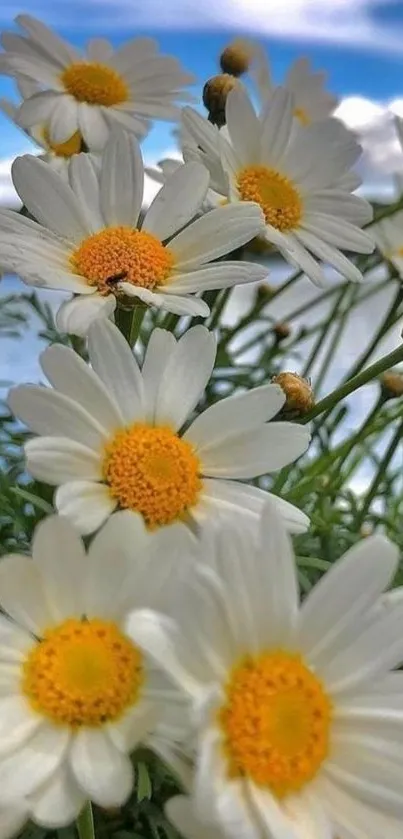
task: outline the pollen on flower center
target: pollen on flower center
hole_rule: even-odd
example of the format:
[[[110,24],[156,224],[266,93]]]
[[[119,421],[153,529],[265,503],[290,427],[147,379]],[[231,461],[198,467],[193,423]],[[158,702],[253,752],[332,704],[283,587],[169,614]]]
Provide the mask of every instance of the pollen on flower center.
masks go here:
[[[258,786],[268,788],[279,798],[298,791],[315,776],[328,753],[332,705],[318,678],[310,671],[299,655],[281,651],[271,651],[258,656],[244,658],[233,671],[226,686],[226,701],[219,713],[219,722],[224,735],[224,746],[231,776],[247,776]]]
[[[143,680],[142,654],[114,623],[98,619],[84,620],[72,618],[45,632],[43,638],[29,653],[23,667],[22,691],[35,711],[46,716],[56,723],[77,727],[85,725],[94,727],[118,719],[128,707],[136,703]]]
[[[238,191],[242,200],[255,202],[260,205],[264,213],[266,222],[281,231],[291,230],[299,224],[302,214],[302,201],[299,193],[290,180],[275,170],[261,165],[247,166],[237,173],[237,183]]]
[[[151,289],[164,283],[170,275],[174,262],[173,254],[152,234],[124,226],[118,226],[104,229],[86,238],[73,253],[70,259],[74,271],[87,279],[89,285],[97,286],[101,293],[108,294],[112,288],[111,281],[116,278],[140,287]]]
[[[196,503],[201,487],[200,463],[190,444],[180,438],[167,426],[154,427],[138,423],[126,429],[120,430],[106,448],[103,471],[105,480],[109,485],[112,496],[119,502],[120,506],[141,513],[147,526],[151,529],[170,524],[175,520],[184,516],[187,510]]]
[[[81,133],[77,131],[67,140],[62,143],[54,143],[50,137],[48,128],[44,126],[42,134],[46,147],[57,156],[67,158],[79,153],[81,151],[83,140]]]
[[[107,106],[113,106],[129,100],[130,96],[129,88],[126,82],[117,71],[107,65],[101,63],[84,61],[71,64],[63,70],[60,76],[60,80],[66,91],[78,101],[94,105]]]

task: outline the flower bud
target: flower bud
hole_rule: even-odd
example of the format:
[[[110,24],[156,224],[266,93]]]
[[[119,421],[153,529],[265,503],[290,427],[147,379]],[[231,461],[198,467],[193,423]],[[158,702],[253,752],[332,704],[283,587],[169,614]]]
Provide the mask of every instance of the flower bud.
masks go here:
[[[385,399],[395,398],[403,395],[403,373],[391,370],[382,374],[380,381],[382,393]]]
[[[314,406],[315,401],[313,392],[310,383],[295,373],[289,372],[283,372],[273,377],[272,381],[280,386],[286,395],[286,401],[282,412],[304,415]]]
[[[227,74],[221,74],[213,77],[206,82],[203,89],[203,102],[209,113],[209,121],[220,127],[224,126],[226,121],[225,112],[226,102],[229,92],[241,84],[234,76]]]
[[[291,335],[291,327],[285,322],[277,322],[273,327],[273,331],[275,335],[277,342],[284,340]]]
[[[250,47],[247,42],[240,39],[236,39],[226,46],[220,56],[220,65],[223,72],[224,73],[237,77],[245,73],[249,68],[252,57],[252,52]]]

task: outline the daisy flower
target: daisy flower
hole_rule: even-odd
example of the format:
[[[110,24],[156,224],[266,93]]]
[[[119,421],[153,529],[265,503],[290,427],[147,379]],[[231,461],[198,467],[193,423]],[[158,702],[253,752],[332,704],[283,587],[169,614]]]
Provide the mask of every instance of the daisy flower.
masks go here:
[[[210,186],[231,202],[256,201],[265,215],[265,239],[279,250],[288,261],[302,269],[311,280],[320,286],[325,282],[323,270],[311,253],[352,281],[362,281],[362,274],[339,249],[368,254],[374,249],[374,241],[360,227],[372,218],[372,209],[364,199],[350,194],[350,189],[357,186],[356,176],[348,171],[359,156],[361,149],[352,136],[337,120],[329,119],[304,127],[295,127],[293,97],[289,91],[277,87],[261,119],[257,117],[245,90],[232,90],[227,98],[227,126],[229,142],[221,131],[206,128],[208,122],[190,109],[186,109],[183,118],[187,129],[201,148],[199,158],[210,171]]]
[[[84,534],[93,532],[118,508],[128,509],[143,520],[152,533],[178,522],[180,529],[216,518],[223,512],[256,517],[268,495],[263,491],[239,482],[280,468],[292,462],[306,450],[311,435],[305,426],[285,422],[268,422],[282,407],[286,397],[279,385],[270,384],[221,400],[189,422],[213,371],[216,349],[215,336],[203,326],[192,327],[178,342],[167,330],[155,329],[151,335],[141,374],[129,345],[117,328],[107,320],[98,320],[89,330],[89,353],[92,369],[71,349],[56,344],[42,354],[42,367],[54,390],[38,386],[22,386],[11,390],[8,401],[11,409],[39,438],[28,442],[25,449],[28,470],[39,479],[59,487],[55,497],[56,508]],[[277,499],[279,509],[292,530],[306,530],[307,517],[282,499]]]
[[[124,623],[129,610],[147,603],[165,605],[164,587],[170,575],[177,574],[182,555],[186,558],[187,535],[179,553],[177,544],[164,539],[164,568],[157,571],[154,563],[160,564],[160,552],[150,552],[148,535],[140,519],[121,512],[93,540],[86,557],[82,542],[69,522],[56,516],[44,520],[37,528],[33,542],[33,557],[14,555],[3,557],[0,566],[0,602],[3,613],[0,619],[0,679],[2,687],[0,705],[0,779],[1,799],[10,802],[23,798],[33,821],[50,828],[67,825],[76,817],[88,798],[103,807],[119,806],[128,798],[133,786],[133,768],[129,755],[156,725],[157,711],[153,698],[156,683],[161,684],[161,678],[124,631]]]
[[[148,38],[135,38],[115,51],[106,39],[95,39],[90,41],[84,54],[60,38],[41,22],[27,15],[20,15],[16,19],[25,34],[3,33],[2,40],[5,51],[0,56],[0,72],[19,78],[23,77],[38,86],[38,91],[21,105],[18,116],[19,123],[26,129],[45,123],[51,142],[57,144],[65,143],[78,132],[90,151],[99,151],[105,145],[111,126],[118,124],[138,136],[143,136],[148,119],[176,119],[180,112],[175,100],[187,99],[181,88],[193,82],[193,77],[184,71],[175,57],[159,55],[155,41]]]
[[[381,613],[374,607],[395,573],[399,562],[398,549],[382,536],[369,537],[343,555],[300,605],[295,561],[290,541],[272,503],[268,503],[262,515],[259,537],[254,541],[232,522],[199,547],[205,564],[196,563],[193,580],[177,607],[177,623],[146,609],[129,617],[126,629],[135,642],[143,648],[190,701],[195,729],[195,775],[192,791],[196,819],[210,827],[215,826],[228,837],[297,839],[401,837],[403,813],[402,759],[403,709],[403,673],[390,671],[403,661],[403,605]],[[202,831],[191,831],[191,820],[183,832],[196,839]]]
[[[62,143],[56,143],[51,140],[46,124],[40,124],[27,129],[22,129],[26,137],[38,147],[39,156],[53,167],[58,169],[61,173],[65,172],[71,157],[87,150],[82,138],[80,132],[75,132],[72,136]],[[10,100],[4,98],[0,100],[0,109],[17,127],[21,128],[18,116],[20,107]],[[23,99],[29,98],[36,90],[36,85],[22,78],[18,80],[17,85]],[[146,124],[144,127],[144,135],[147,130]]]
[[[293,94],[294,102],[294,115],[302,125],[307,126],[314,122],[321,121],[331,115],[338,105],[338,99],[327,91],[324,86],[326,81],[326,72],[313,72],[309,59],[305,57],[300,57],[293,62],[287,72],[282,85]],[[264,107],[276,89],[272,81],[270,64],[265,51],[258,42],[245,42],[249,47],[251,57],[250,74],[257,86],[263,106]]]
[[[371,232],[378,248],[385,258],[391,262],[395,267],[400,277],[403,278],[403,211],[400,211],[388,217],[387,217],[371,227]]]
[[[132,299],[175,313],[206,316],[210,313],[207,304],[193,293],[263,280],[267,275],[267,269],[259,265],[230,261],[208,264],[246,243],[265,227],[260,207],[253,203],[218,208],[215,212],[190,224],[204,200],[208,188],[209,172],[199,163],[190,163],[171,176],[149,207],[140,226],[139,216],[143,200],[144,169],[140,151],[135,139],[119,129],[109,139],[101,158],[82,154],[71,159],[68,173],[69,183],[44,162],[31,156],[19,157],[12,166],[13,181],[22,201],[36,221],[29,220],[12,211],[0,210],[0,242],[4,261],[29,284],[72,291],[77,296],[62,305],[56,319],[60,331],[84,335],[92,319],[113,313],[117,298]]]

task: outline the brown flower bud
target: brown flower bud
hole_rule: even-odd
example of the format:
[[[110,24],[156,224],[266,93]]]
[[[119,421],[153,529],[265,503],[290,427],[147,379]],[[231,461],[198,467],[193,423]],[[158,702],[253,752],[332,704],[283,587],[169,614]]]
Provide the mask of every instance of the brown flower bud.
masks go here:
[[[266,300],[270,300],[274,292],[274,288],[267,283],[263,282],[257,286],[256,293],[257,299],[262,301]]]
[[[380,379],[381,388],[384,398],[387,399],[399,397],[403,395],[403,373],[391,370],[383,373]]]
[[[237,77],[245,73],[249,68],[252,58],[252,51],[247,42],[240,39],[234,39],[223,51],[220,56],[220,65],[223,72]]]
[[[273,327],[273,331],[275,335],[277,341],[279,342],[288,338],[291,334],[291,327],[285,322],[277,322]]]
[[[314,406],[315,401],[313,392],[310,383],[295,373],[291,372],[283,372],[272,378],[272,381],[280,386],[286,395],[286,401],[282,412],[304,415]]]
[[[227,74],[220,74],[209,79],[204,86],[203,91],[203,102],[209,113],[209,120],[220,128],[226,123],[225,110],[226,102],[229,92],[241,84],[234,76]]]
[[[372,535],[374,531],[373,527],[370,523],[366,523],[364,522],[361,527],[360,530],[360,534],[361,538],[367,538]]]

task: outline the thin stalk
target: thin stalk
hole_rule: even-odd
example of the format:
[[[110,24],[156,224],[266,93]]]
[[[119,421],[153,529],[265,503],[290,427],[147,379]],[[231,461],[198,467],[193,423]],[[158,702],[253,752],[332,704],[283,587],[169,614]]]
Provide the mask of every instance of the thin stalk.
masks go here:
[[[218,326],[220,317],[228,301],[232,291],[234,287],[229,287],[231,288],[223,289],[221,294],[216,301],[211,313],[209,321],[206,325],[212,330]]]
[[[315,392],[319,393],[320,390],[329,368],[334,358],[335,353],[345,327],[347,319],[351,311],[353,299],[356,292],[355,287],[349,297],[350,298],[341,315],[326,353],[321,365],[321,367],[315,378]]]
[[[373,479],[366,495],[360,512],[357,518],[356,524],[358,528],[361,526],[367,514],[380,486],[399,444],[402,440],[403,432],[403,419],[397,429],[389,445],[382,458],[377,471]]]
[[[342,286],[341,290],[338,295],[336,301],[331,310],[324,323],[305,364],[301,375],[304,379],[308,376],[323,345],[328,335],[329,329],[337,316],[336,313],[339,306],[342,302],[348,290],[348,286]]]
[[[117,307],[115,315],[115,322],[120,331],[129,343],[129,338],[130,334],[132,318],[132,310],[129,310],[122,308]]]
[[[133,347],[140,336],[142,323],[146,312],[147,307],[139,305],[133,310],[129,333],[128,340],[131,347]]]
[[[90,800],[85,805],[83,809],[77,818],[76,822],[79,839],[95,839],[94,825],[92,807]]]
[[[348,381],[337,388],[330,394],[315,405],[310,412],[303,417],[300,421],[302,424],[306,424],[327,410],[331,409],[343,399],[365,384],[377,377],[387,370],[403,360],[403,346],[384,356],[378,361]]]

